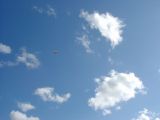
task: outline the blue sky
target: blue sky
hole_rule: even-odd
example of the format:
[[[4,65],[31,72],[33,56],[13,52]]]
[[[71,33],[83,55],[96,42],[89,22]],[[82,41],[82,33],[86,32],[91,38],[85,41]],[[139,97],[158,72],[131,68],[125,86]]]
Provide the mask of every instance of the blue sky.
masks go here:
[[[160,89],[160,56],[159,52],[160,36],[160,13],[160,0],[141,0],[129,1],[125,0],[121,1],[115,0],[110,1],[108,0],[95,1],[91,0],[80,0],[76,1],[72,0],[67,1],[53,0],[0,0],[0,66],[0,120],[51,120],[55,119],[62,120],[115,120],[119,119],[126,120],[160,120],[160,118],[154,115],[160,113],[159,103]],[[58,51],[57,55],[53,51]]]

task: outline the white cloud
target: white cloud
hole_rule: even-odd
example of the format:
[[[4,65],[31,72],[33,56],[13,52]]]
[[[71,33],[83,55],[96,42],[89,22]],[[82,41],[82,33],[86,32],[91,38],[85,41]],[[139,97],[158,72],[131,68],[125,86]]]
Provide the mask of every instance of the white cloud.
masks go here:
[[[92,49],[90,47],[91,42],[90,41],[87,35],[83,34],[85,35],[80,36],[82,37],[77,37],[77,41],[78,39],[82,45],[85,49],[87,53],[93,53]]]
[[[104,109],[102,113],[104,116],[112,114],[111,110],[105,109]]]
[[[40,66],[40,62],[36,55],[35,55],[32,53],[27,52],[27,50],[26,49],[22,49],[22,50],[21,54],[18,55],[15,61],[7,61],[1,60],[0,63],[0,67],[7,67],[5,66],[10,67],[11,67],[19,65],[21,63],[25,64],[28,68],[32,68],[30,69],[36,68]]]
[[[88,22],[91,29],[97,29],[101,34],[101,35],[111,42],[111,46],[114,48],[117,45],[122,41],[122,35],[123,31],[122,28],[124,27],[124,23],[117,17],[112,16],[109,12],[101,14],[98,12],[91,13],[91,14],[86,11],[82,11],[80,14],[80,17],[85,19]]]
[[[18,64],[18,62],[8,61],[0,61],[0,67],[5,67],[6,66],[11,67],[19,65]]]
[[[11,120],[40,120],[38,117],[30,116],[29,117],[25,114],[21,112],[17,111],[11,111],[10,116]]]
[[[26,103],[18,102],[18,106],[21,111],[26,112],[30,110],[35,109],[35,108],[32,104],[28,103]]]
[[[6,54],[10,54],[12,50],[11,51],[11,47],[2,43],[0,43],[0,53]]]
[[[35,68],[39,67],[40,63],[39,59],[36,57],[37,56],[33,54],[26,51],[26,49],[22,49],[22,53],[19,55],[18,54],[17,61],[18,63],[22,63],[26,65],[27,67],[32,69]]]
[[[56,14],[55,9],[50,6],[48,6],[46,12],[48,16],[56,16]]]
[[[42,14],[44,10],[41,8],[37,6],[33,6],[33,9],[37,12],[41,14]]]
[[[145,108],[144,109],[144,110],[139,112],[138,117],[136,118],[131,119],[134,120],[160,120],[159,116],[158,118],[159,115],[156,113],[152,112]]]
[[[95,90],[95,96],[90,98],[88,101],[89,106],[95,109],[96,110],[102,110],[104,114],[105,113],[111,113],[111,109],[114,108],[116,108],[122,102],[126,102],[135,97],[136,94],[144,90],[144,87],[142,81],[133,73],[120,73],[113,70],[112,70],[110,74],[108,76],[104,76],[96,79],[96,83],[98,84],[97,88]]]
[[[48,5],[46,8],[42,8],[37,6],[33,6],[33,9],[40,14],[45,14],[49,16],[54,16],[55,18],[56,14],[55,9],[52,7]]]
[[[66,94],[60,96],[59,94],[55,93],[54,88],[48,87],[42,87],[44,88],[39,88],[35,90],[35,95],[37,95],[41,97],[43,101],[47,101],[59,103],[63,103],[67,101],[68,101],[68,100],[71,96],[71,94],[70,93],[66,93]]]

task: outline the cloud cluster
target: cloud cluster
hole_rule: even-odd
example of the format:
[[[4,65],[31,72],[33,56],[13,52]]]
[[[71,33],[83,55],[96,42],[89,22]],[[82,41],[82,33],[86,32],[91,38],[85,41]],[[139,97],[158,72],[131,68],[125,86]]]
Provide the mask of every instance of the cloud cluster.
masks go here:
[[[90,47],[91,42],[90,41],[88,37],[89,36],[85,34],[80,37],[77,37],[77,41],[78,39],[82,45],[85,49],[87,53],[93,53],[92,49]]]
[[[31,69],[38,68],[40,66],[40,62],[36,55],[27,51],[26,49],[23,49],[21,54],[18,55],[15,61],[0,61],[0,67],[5,67],[6,66],[11,67],[16,66],[20,64],[24,64],[26,67]]]
[[[114,107],[117,110],[121,110],[120,103],[129,101],[135,97],[138,93],[144,93],[144,86],[142,82],[139,77],[138,77],[133,73],[125,73],[119,72],[112,70],[109,75],[100,77],[95,80],[97,84],[95,91],[95,95],[88,100],[88,105],[96,110],[101,110],[104,115],[111,114]],[[90,13],[86,11],[82,11],[79,16],[84,19],[89,25],[90,29],[94,29],[99,31],[104,38],[111,43],[112,48],[118,45],[123,39],[122,34],[124,25],[123,21],[118,18],[107,12],[103,13],[96,12]],[[0,61],[0,67],[5,66],[15,66],[20,64],[24,64],[28,68],[32,68],[30,69],[36,68],[40,66],[40,62],[36,55],[27,51],[26,49],[22,49],[21,53],[17,55],[15,62],[9,61]],[[54,88],[50,87],[42,87],[35,90],[34,94],[40,97],[43,101],[59,103],[63,103],[69,100],[72,94],[68,93],[61,95],[55,92]],[[27,116],[26,112],[35,109],[35,108],[32,104],[19,102],[18,105],[20,111],[16,111],[12,110],[10,113],[11,120],[40,120],[39,117],[31,116]],[[139,112],[138,117],[131,120],[160,120],[160,118],[155,115],[155,113],[151,112],[147,109],[143,109],[145,110]],[[93,53],[93,52],[90,46],[91,42],[87,34],[87,33],[77,38],[85,49],[87,53]],[[46,8],[42,8],[35,6],[32,8],[37,12],[41,14],[45,14],[49,16],[56,16],[55,9],[48,5]],[[10,54],[12,51],[11,47],[0,42],[0,53],[6,54]],[[111,56],[108,60],[111,64],[115,64]],[[82,30],[87,30],[84,26]]]
[[[142,81],[133,73],[120,73],[113,70],[112,70],[108,76],[104,76],[96,79],[96,83],[98,84],[97,88],[95,90],[95,96],[90,98],[88,101],[89,106],[95,109],[96,110],[102,110],[104,115],[109,114],[111,113],[111,109],[114,108],[115,108],[122,102],[126,102],[133,98],[134,98],[137,93],[142,91],[144,88]]]
[[[2,43],[0,43],[0,53],[6,54],[10,54],[12,51],[11,47]]]
[[[117,17],[115,17],[109,13],[108,12],[106,13],[102,13],[102,14],[98,12],[90,13],[89,13],[86,11],[81,11],[80,16],[80,17],[85,19],[88,23],[91,29],[95,29],[99,31],[103,37],[105,37],[108,42],[108,39],[111,43],[111,45],[113,48],[121,42],[123,37],[122,36],[123,31],[122,28],[124,27],[124,23]]]
[[[39,67],[40,63],[39,59],[36,57],[37,56],[33,54],[26,51],[26,49],[22,49],[22,53],[21,54],[17,56],[17,61],[18,63],[22,63],[26,65],[26,67],[31,68],[31,69]]]
[[[28,103],[26,103],[18,102],[18,106],[21,111],[25,112],[35,109],[35,108],[32,104]]]
[[[41,120],[37,117],[31,116],[27,116],[26,114],[19,111],[11,111],[10,116],[11,120]]]
[[[37,95],[41,97],[43,99],[41,100],[48,101],[59,103],[63,103],[65,102],[70,98],[71,94],[69,93],[67,93],[61,96],[54,92],[54,88],[49,87],[45,87],[43,88],[39,88],[35,90],[35,95]],[[40,118],[39,117],[31,116],[27,116],[26,112],[32,110],[36,108],[32,105],[33,104],[22,102],[18,102],[17,104],[19,109],[21,110],[19,111],[12,110],[10,113],[10,116],[11,120],[40,120]]]
[[[49,16],[54,16],[55,18],[56,14],[55,9],[52,7],[48,5],[46,8],[42,8],[37,6],[33,6],[33,9],[40,14],[45,14]]]
[[[59,94],[55,93],[54,88],[50,87],[44,87],[42,88],[37,88],[35,91],[35,95],[38,95],[40,97],[42,97],[40,98],[44,101],[47,101],[59,103],[63,103],[67,101],[68,101],[68,100],[71,96],[71,94],[70,93],[66,93],[66,94],[60,96]]]
[[[139,112],[138,117],[136,118],[131,119],[133,120],[160,120],[160,117],[158,117],[158,114],[150,111],[148,109],[144,108],[144,110]]]

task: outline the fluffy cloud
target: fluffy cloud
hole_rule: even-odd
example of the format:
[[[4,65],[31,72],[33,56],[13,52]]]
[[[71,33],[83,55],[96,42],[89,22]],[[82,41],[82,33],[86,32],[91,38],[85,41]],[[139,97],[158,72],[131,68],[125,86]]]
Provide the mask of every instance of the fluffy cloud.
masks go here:
[[[36,57],[37,56],[33,54],[26,51],[26,49],[22,49],[22,52],[19,56],[18,54],[17,61],[18,63],[22,63],[26,65],[27,67],[33,69],[31,68],[35,68],[39,67],[40,63],[39,59]]]
[[[37,117],[30,116],[29,118],[26,114],[25,114],[21,112],[17,111],[11,111],[10,116],[11,120],[41,120]]]
[[[116,109],[117,105],[118,107],[120,103],[123,102],[129,101],[130,99],[134,98],[136,94],[144,90],[144,87],[142,81],[133,73],[120,73],[113,70],[112,70],[110,74],[108,76],[104,76],[96,79],[96,83],[98,84],[97,88],[95,90],[95,96],[90,98],[88,101],[89,106],[95,109],[96,110],[102,110],[104,115],[109,114],[111,113],[111,109],[114,108]]]
[[[91,42],[90,41],[87,35],[83,34],[85,35],[80,36],[82,37],[77,37],[77,41],[78,39],[82,45],[85,49],[87,53],[92,53],[93,52],[90,47]]]
[[[55,18],[56,14],[55,9],[48,5],[46,8],[42,8],[37,6],[34,6],[33,9],[37,12],[41,14],[45,14],[49,16],[54,16]]]
[[[35,108],[32,104],[28,103],[24,103],[18,102],[18,105],[19,109],[23,111],[24,112],[26,112],[30,110],[35,109]]]
[[[131,119],[134,120],[160,120],[160,118],[156,116],[158,116],[158,114],[153,112],[152,112],[145,108],[144,109],[144,110],[139,112],[138,117],[136,118]]]
[[[0,43],[0,53],[6,54],[10,54],[12,50],[11,51],[11,47],[2,43]]]
[[[35,90],[35,95],[37,95],[41,97],[43,101],[47,101],[59,103],[63,103],[67,101],[68,101],[68,100],[71,96],[71,94],[70,93],[66,93],[66,94],[60,96],[59,94],[55,93],[54,88],[48,87],[42,87],[44,88],[39,88]]]
[[[106,40],[109,40],[110,41],[113,48],[117,45],[122,41],[122,34],[123,30],[122,29],[124,26],[123,22],[117,17],[112,16],[111,14],[107,12],[108,13],[101,14],[97,12],[91,13],[91,14],[86,11],[82,11],[80,15],[80,17],[85,19],[88,22],[91,29],[96,29],[100,32],[102,36],[106,38]]]

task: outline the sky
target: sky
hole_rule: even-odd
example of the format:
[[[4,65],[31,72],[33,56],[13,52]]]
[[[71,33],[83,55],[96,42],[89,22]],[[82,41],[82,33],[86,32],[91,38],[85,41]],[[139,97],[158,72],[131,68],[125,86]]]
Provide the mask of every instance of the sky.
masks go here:
[[[131,1],[125,0],[121,1],[115,0],[103,0],[99,1],[89,0],[67,0],[69,1],[58,0],[0,0],[0,75],[0,120],[82,120],[160,120],[160,110],[159,106],[160,92],[160,53],[159,55],[160,47],[160,23],[159,25],[160,17],[160,0],[137,0]]]

